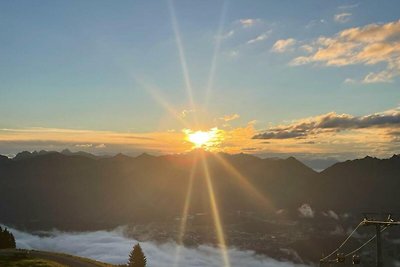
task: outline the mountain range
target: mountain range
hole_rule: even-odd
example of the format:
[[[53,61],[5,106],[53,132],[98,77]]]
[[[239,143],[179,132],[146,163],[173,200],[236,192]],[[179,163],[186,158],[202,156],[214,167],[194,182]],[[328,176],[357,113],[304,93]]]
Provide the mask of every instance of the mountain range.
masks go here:
[[[337,163],[321,172],[316,172],[293,157],[285,159],[264,159],[245,154],[234,155],[201,151],[194,151],[186,154],[155,156],[144,154],[137,157],[131,157],[121,154],[110,157],[99,157],[83,152],[74,153],[64,149],[61,153],[44,151],[38,152],[21,152],[12,159],[0,155],[0,221],[6,224],[35,229],[53,228],[68,229],[95,229],[131,223],[144,223],[157,221],[172,220],[181,215],[192,176],[193,180],[189,214],[202,214],[210,212],[209,184],[205,178],[209,175],[222,218],[228,218],[229,214],[241,211],[251,212],[255,214],[276,216],[284,211],[287,216],[299,216],[299,207],[307,204],[312,210],[311,216],[330,210],[338,214],[382,211],[394,212],[399,211],[400,205],[397,195],[400,187],[400,155],[395,155],[387,159],[381,159],[369,157]],[[207,162],[208,170],[204,169],[202,158]]]

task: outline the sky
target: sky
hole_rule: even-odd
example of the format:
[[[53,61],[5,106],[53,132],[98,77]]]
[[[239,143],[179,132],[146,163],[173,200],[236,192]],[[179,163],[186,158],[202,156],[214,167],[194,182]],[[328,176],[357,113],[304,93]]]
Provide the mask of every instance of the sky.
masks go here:
[[[206,149],[231,153],[249,153],[267,156],[331,157],[345,159],[366,156],[386,157],[400,152],[400,30],[399,1],[250,1],[230,0],[94,1],[16,1],[0,1],[0,154],[11,156],[23,150],[83,150],[97,154],[124,153],[132,155],[147,152],[154,154],[185,153],[197,146],[188,137],[198,131],[206,132],[212,140],[202,145]]]

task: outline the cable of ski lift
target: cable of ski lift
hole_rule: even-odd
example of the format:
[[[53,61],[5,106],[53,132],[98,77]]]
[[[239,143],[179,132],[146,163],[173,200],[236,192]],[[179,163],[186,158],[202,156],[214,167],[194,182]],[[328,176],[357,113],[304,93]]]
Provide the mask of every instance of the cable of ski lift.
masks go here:
[[[358,229],[360,226],[364,224],[364,221],[361,221],[357,226],[350,234],[341,244],[341,245],[327,256],[323,258],[320,260],[321,262],[325,261],[340,250],[347,242],[351,237]]]
[[[345,255],[345,257],[347,257],[356,253],[369,243],[376,238],[376,234],[368,240],[366,242],[356,249]],[[385,231],[388,227],[389,226],[382,228],[381,232]]]

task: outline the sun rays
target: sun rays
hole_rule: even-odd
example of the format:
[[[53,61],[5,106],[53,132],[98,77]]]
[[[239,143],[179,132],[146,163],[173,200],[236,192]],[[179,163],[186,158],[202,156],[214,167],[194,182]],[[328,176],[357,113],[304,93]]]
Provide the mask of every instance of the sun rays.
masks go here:
[[[225,267],[230,267],[229,257],[227,251],[224,233],[219,211],[208,167],[206,160],[203,153],[201,159],[208,191],[215,228],[223,262]],[[179,57],[184,78],[186,90],[192,110],[195,106],[190,78],[180,34],[178,25],[172,0],[169,0],[169,9],[170,11],[172,24],[179,53]],[[188,213],[191,200],[193,181],[197,167],[197,160],[193,165],[189,180],[188,190],[186,196],[183,210],[182,219],[179,231],[178,242],[175,258],[175,266],[179,266],[180,252],[184,236],[186,229]],[[218,129],[215,128],[207,132],[203,131],[192,132],[191,130],[186,129],[187,140],[193,143],[196,148],[198,148],[209,145],[216,140]],[[206,96],[207,99],[211,89],[216,65],[216,56],[219,46],[219,40],[217,40],[208,81]],[[219,33],[221,31],[221,21]],[[197,123],[197,119],[195,118],[195,123]]]
[[[209,99],[212,89],[214,85],[214,79],[216,71],[217,63],[217,59],[218,53],[220,49],[221,42],[223,30],[224,20],[225,22],[225,16],[227,8],[227,1],[225,0],[223,3],[220,19],[217,33],[216,38],[216,42],[214,48],[209,75],[208,81],[206,89],[205,102],[205,108],[206,106],[207,108]]]
[[[172,25],[179,54],[179,58],[185,83],[187,93],[191,107],[193,110],[195,107],[195,102],[194,104],[193,94],[190,76],[184,51],[184,49],[181,38],[179,27],[177,20],[173,3],[173,0],[169,0],[168,3],[170,14]]]
[[[192,167],[189,179],[187,193],[186,193],[184,205],[182,213],[181,221],[179,229],[178,238],[178,244],[176,248],[174,264],[174,267],[178,267],[180,262],[180,255],[181,249],[183,245],[183,238],[186,231],[187,221],[189,213],[189,209],[190,207],[194,180],[197,168],[197,156],[195,155],[194,159],[193,157]]]
[[[213,154],[213,155],[224,168],[231,174],[236,178],[236,180],[244,189],[248,193],[253,197],[255,197],[258,203],[262,205],[262,207],[266,209],[267,210],[273,210],[273,207],[271,203],[254,185],[231,164],[219,154]]]
[[[210,200],[211,209],[213,217],[215,230],[216,230],[217,238],[221,250],[221,254],[224,265],[224,267],[230,267],[230,262],[225,239],[225,236],[218,206],[212,181],[207,160],[204,154],[201,151],[201,159],[208,191],[208,193]]]
[[[158,104],[173,118],[181,125],[186,142],[193,144],[192,150],[200,148],[193,156],[191,163],[191,170],[188,176],[187,189],[182,209],[181,219],[180,221],[174,260],[174,267],[180,267],[185,234],[187,230],[190,213],[189,213],[192,202],[195,179],[200,178],[204,180],[207,195],[218,247],[220,251],[222,266],[227,267],[231,266],[224,229],[223,218],[218,201],[218,196],[214,186],[216,177],[213,177],[210,167],[209,161],[213,159],[213,163],[220,164],[245,192],[255,198],[257,202],[262,204],[265,209],[271,209],[271,204],[254,186],[248,179],[232,166],[232,164],[220,155],[216,154],[209,155],[206,151],[214,151],[221,143],[225,137],[225,132],[215,127],[204,131],[204,125],[199,125],[196,110],[196,104],[193,94],[193,89],[190,76],[178,22],[175,11],[173,0],[168,0],[168,5],[172,27],[178,52],[179,61],[181,66],[184,84],[190,110],[194,110],[193,120],[189,122],[187,118],[183,118],[180,111],[170,104],[162,94],[160,89],[140,77],[135,77],[135,82],[147,91]],[[212,58],[209,73],[205,90],[204,106],[206,109],[213,89],[217,65],[217,58],[221,43],[221,35],[223,31],[223,25],[227,8],[227,1],[224,1],[222,6]],[[201,177],[196,177],[200,174]]]
[[[195,153],[192,164],[192,168],[189,176],[188,185],[183,207],[177,242],[178,243],[175,254],[175,262],[174,266],[178,267],[180,262],[180,255],[187,226],[190,207],[192,200],[192,195],[194,180],[199,169],[201,166],[203,177],[205,182],[210,205],[211,212],[219,249],[220,249],[221,257],[224,267],[231,267],[225,236],[223,224],[212,177],[205,149],[206,150],[212,150],[213,146],[218,145],[223,138],[222,131],[215,127],[207,131],[196,130],[196,131],[190,130],[186,122],[179,117],[174,109],[162,98],[150,88],[149,91],[157,101],[185,127],[183,131],[186,135],[186,140],[192,143],[194,148],[201,148],[205,150],[201,150]],[[179,55],[179,59],[181,66],[187,94],[190,106],[194,111],[196,106],[195,102],[193,98],[193,93],[189,71],[186,60],[178,23],[174,8],[173,1],[169,0],[168,3],[171,19],[172,26]],[[220,43],[220,36],[222,32],[227,2],[224,0],[217,33],[217,37],[215,45],[205,92],[205,106],[207,106],[210,94],[214,84],[214,79],[217,63],[217,55],[219,51]],[[233,175],[236,179],[245,189],[249,193],[256,196],[257,200],[259,200],[269,208],[269,202],[254,187],[251,183],[223,158],[217,156],[217,162],[223,166],[228,172]],[[194,115],[194,128],[199,128],[197,117]]]

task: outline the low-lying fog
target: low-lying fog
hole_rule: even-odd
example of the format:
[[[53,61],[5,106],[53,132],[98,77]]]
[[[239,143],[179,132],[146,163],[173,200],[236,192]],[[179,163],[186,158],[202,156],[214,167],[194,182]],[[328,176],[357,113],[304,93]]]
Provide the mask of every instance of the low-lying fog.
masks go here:
[[[37,234],[32,234],[9,228],[14,234],[18,248],[31,249],[60,252],[81,256],[109,263],[118,264],[126,263],[130,252],[133,246],[137,241],[124,236],[124,228],[120,227],[112,231],[79,232],[79,233],[54,231]],[[223,266],[219,250],[211,246],[203,245],[196,248],[192,248],[180,247],[180,256],[179,264],[175,264],[175,257],[178,246],[174,243],[158,244],[151,242],[140,242],[148,261],[148,266],[153,267],[169,267],[173,266],[192,267],[216,267]],[[281,262],[264,256],[256,255],[251,251],[241,251],[231,248],[228,251],[232,267],[285,267],[293,266],[300,267],[305,265],[299,265],[289,262]]]

